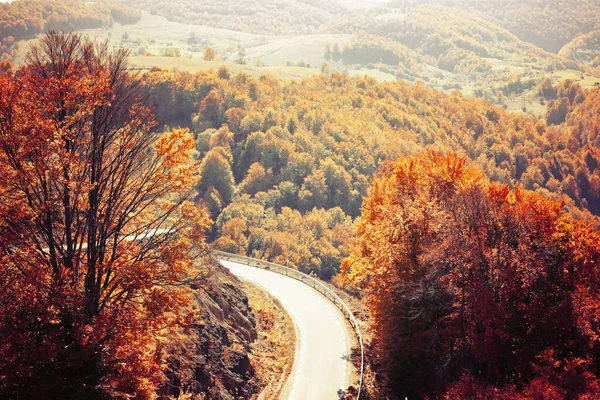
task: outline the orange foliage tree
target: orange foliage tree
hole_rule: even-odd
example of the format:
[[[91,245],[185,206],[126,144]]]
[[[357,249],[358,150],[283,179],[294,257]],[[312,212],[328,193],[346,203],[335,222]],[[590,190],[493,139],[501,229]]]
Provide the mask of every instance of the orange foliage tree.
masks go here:
[[[587,225],[571,220],[563,210],[563,204],[544,199],[540,194],[488,183],[481,172],[467,165],[464,158],[430,152],[423,155],[400,159],[386,167],[373,181],[356,227],[356,237],[350,257],[345,259],[342,268],[348,280],[363,290],[373,315],[377,361],[386,379],[386,385],[392,396],[415,398],[429,397],[466,398],[546,398],[598,397],[600,386],[597,378],[600,305],[600,233]]]
[[[212,61],[214,60],[216,56],[216,52],[215,51],[212,47],[208,47],[204,52],[203,56],[204,60],[208,61]]]
[[[12,76],[0,76],[0,282],[4,289],[0,295],[0,393],[9,397],[82,397],[98,395],[152,397],[161,381],[164,358],[159,341],[188,314],[183,312],[189,297],[184,280],[195,278],[190,275],[191,257],[203,247],[204,232],[210,222],[206,213],[187,201],[191,189],[198,182],[198,166],[189,152],[196,146],[192,136],[182,129],[159,134],[152,131],[153,117],[138,95],[138,80],[127,72],[127,52],[110,52],[106,45],[95,46],[77,34],[49,33],[29,54],[27,65]]]

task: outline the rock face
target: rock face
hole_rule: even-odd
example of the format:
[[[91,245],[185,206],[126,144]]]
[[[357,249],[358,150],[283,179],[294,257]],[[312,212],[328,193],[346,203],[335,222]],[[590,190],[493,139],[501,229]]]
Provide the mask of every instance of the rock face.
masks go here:
[[[164,346],[169,353],[167,374],[168,381],[163,387],[160,394],[162,398],[179,397],[185,394],[195,398],[226,399],[251,398],[258,390],[257,380],[249,358],[250,344],[256,339],[255,318],[248,305],[248,299],[242,290],[239,281],[215,260],[207,258],[200,261],[202,270],[207,271],[205,279],[195,287],[195,299],[200,310],[199,323],[188,333],[170,341]]]

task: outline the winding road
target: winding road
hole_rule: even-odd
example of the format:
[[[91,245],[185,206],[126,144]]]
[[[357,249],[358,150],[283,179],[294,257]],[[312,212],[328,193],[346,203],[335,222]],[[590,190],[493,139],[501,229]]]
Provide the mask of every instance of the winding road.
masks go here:
[[[323,296],[312,288],[299,281],[277,273],[229,261],[219,261],[234,274],[263,288],[280,300],[292,318],[296,326],[297,343],[294,367],[280,397],[286,399],[312,399],[317,400],[340,399],[349,384],[351,365],[349,360],[350,348],[350,334],[346,328],[344,318],[339,310]]]

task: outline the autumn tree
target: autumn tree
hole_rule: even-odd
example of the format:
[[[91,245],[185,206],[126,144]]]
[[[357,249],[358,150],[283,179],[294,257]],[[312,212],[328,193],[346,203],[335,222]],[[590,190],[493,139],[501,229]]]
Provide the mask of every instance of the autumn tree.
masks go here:
[[[269,187],[272,179],[272,173],[269,171],[265,171],[264,167],[258,162],[251,165],[245,178],[240,185],[240,189],[252,195],[254,195],[261,191],[265,191],[265,188]]]
[[[218,72],[218,76],[222,79],[229,79],[231,75],[231,71],[230,70],[227,66],[224,65],[220,67],[219,68],[217,72]]]
[[[305,210],[309,210],[314,207],[321,208],[325,206],[327,201],[328,189],[325,176],[321,170],[317,170],[307,177],[306,178],[299,193],[299,204],[301,209]]]
[[[216,128],[220,127],[223,117],[224,112],[223,107],[224,100],[222,96],[217,89],[213,89],[202,101],[200,105],[200,115],[202,119],[210,122],[212,126]]]
[[[198,194],[212,205],[210,208],[215,216],[228,204],[231,202],[235,193],[235,184],[229,159],[227,158],[232,157],[221,147],[215,147],[209,151],[201,163],[200,168],[202,178],[197,187]]]
[[[182,282],[190,277],[191,257],[201,249],[204,232],[210,222],[206,214],[188,201],[191,187],[198,181],[197,165],[190,154],[195,145],[192,135],[181,128],[161,134],[153,130],[152,115],[139,96],[137,77],[127,73],[127,52],[108,50],[108,44],[94,45],[78,34],[48,33],[30,52],[26,65],[12,77],[0,76],[0,210],[1,230],[0,281],[6,289],[0,295],[0,376],[0,392],[9,397],[63,397],[134,396],[151,399],[162,381],[163,356],[159,340],[180,322],[190,294]]]
[[[600,393],[596,371],[600,361],[597,357],[598,305],[598,263],[600,259],[599,232],[566,216],[562,204],[544,199],[539,194],[488,183],[481,173],[456,156],[429,152],[419,156],[398,159],[374,179],[356,226],[356,239],[352,255],[344,261],[343,270],[352,283],[363,290],[374,318],[376,356],[391,397],[497,398],[489,393],[513,393],[506,398],[530,398],[531,393],[545,393],[553,398],[597,397]]]
[[[566,118],[570,108],[570,103],[568,97],[564,97],[557,100],[552,100],[548,103],[546,115],[546,121],[549,125],[560,124],[564,122]]]
[[[216,56],[216,52],[215,51],[212,47],[208,47],[204,52],[203,57],[204,60],[208,61],[212,61],[214,60]]]

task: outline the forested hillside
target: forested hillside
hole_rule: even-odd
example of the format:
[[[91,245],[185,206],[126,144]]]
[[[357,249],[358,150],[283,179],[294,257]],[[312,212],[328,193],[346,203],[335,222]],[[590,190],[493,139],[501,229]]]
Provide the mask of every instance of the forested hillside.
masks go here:
[[[457,90],[449,95],[427,88],[421,82],[413,86],[404,82],[380,83],[368,78],[353,78],[337,73],[286,83],[267,76],[257,79],[245,74],[231,75],[223,69],[192,74],[154,70],[144,76],[144,83],[154,102],[160,124],[189,123],[198,138],[197,148],[203,179],[198,188],[198,202],[208,206],[216,223],[212,236],[215,247],[280,262],[327,279],[336,274],[341,260],[347,253],[347,242],[352,218],[357,217],[370,180],[385,161],[431,149],[441,152],[456,152],[472,160],[494,181],[537,191],[550,198],[564,198],[567,208],[578,218],[596,223],[600,202],[600,180],[598,140],[598,117],[594,114],[599,90],[584,92],[573,83],[547,89],[557,108],[554,113],[566,120],[562,125],[548,126],[542,120],[513,114],[481,100],[465,99]]]
[[[49,30],[62,30],[67,31],[112,25],[114,21],[124,24],[133,23],[140,19],[141,14],[139,10],[132,9],[121,4],[100,2],[90,3],[77,0],[21,0],[11,3],[0,3],[0,38],[2,47],[0,49],[0,60],[4,62],[11,61],[17,49],[16,41],[31,37]],[[8,68],[5,63],[2,69]]]
[[[173,0],[17,0],[0,6],[0,288],[0,398],[253,398],[267,385],[275,392],[281,387],[293,355],[256,359],[284,347],[295,331],[277,303],[268,306],[281,312],[278,325],[268,311],[254,308],[242,285],[209,255],[210,248],[272,261],[313,275],[361,305],[355,312],[364,330],[369,377],[365,380],[367,397],[397,399],[600,399],[600,4],[595,0],[458,0],[377,2],[369,0]],[[83,29],[96,43],[79,33],[55,33]],[[288,334],[272,335],[275,326]]]
[[[473,2],[464,2],[458,3],[469,10],[482,15],[510,31],[523,40],[551,52],[557,53],[564,45],[578,36],[597,29],[600,25],[600,4],[593,0],[563,0],[531,1],[509,0],[500,1],[492,0],[480,0]]]
[[[390,61],[382,57],[379,62],[390,66],[398,77],[408,79],[422,78],[431,86],[447,89],[458,88],[477,97],[481,97],[502,104],[502,100],[496,97],[499,90],[504,96],[527,95],[541,74],[568,70],[577,71],[583,69],[578,63],[545,51],[519,39],[510,31],[464,10],[437,5],[423,6],[403,10],[394,7],[376,8],[336,19],[328,28],[337,32],[366,32],[377,37],[385,37],[412,49],[414,54],[409,53],[401,60]]]
[[[475,0],[471,1],[437,0],[436,3],[464,9],[476,15],[480,15],[510,31],[522,40],[533,44],[548,51],[556,53],[567,43],[576,37],[596,29],[600,26],[600,6],[595,0],[548,0],[544,1],[500,0]],[[416,6],[421,2],[415,0],[396,0],[389,3],[393,6],[404,9]]]
[[[576,38],[563,47],[558,54],[562,57],[570,59],[584,65],[588,65],[595,69],[598,76],[597,70],[600,66],[600,30],[595,30]]]
[[[283,82],[268,76],[258,79],[223,69],[187,75],[154,69],[143,80],[156,106],[160,123],[189,122],[197,136],[202,181],[198,187],[197,204],[208,206],[216,223],[211,238],[215,248],[279,262],[360,292],[373,315],[370,361],[376,377],[372,393],[383,398],[511,399],[595,397],[598,393],[596,358],[599,240],[597,228],[600,210],[599,89],[588,91],[568,80],[554,86],[546,79],[536,85],[549,104],[546,120],[511,113],[482,100],[465,99],[458,90],[448,95],[425,87],[424,83],[381,83],[369,78],[353,78],[337,73],[310,78],[297,82]],[[352,240],[352,222],[357,216],[356,239]],[[441,156],[452,151],[466,158]]]

